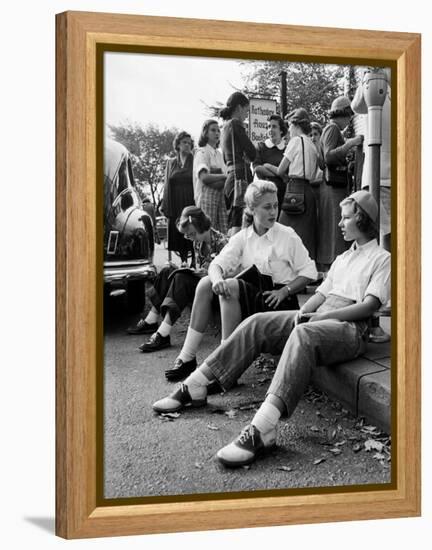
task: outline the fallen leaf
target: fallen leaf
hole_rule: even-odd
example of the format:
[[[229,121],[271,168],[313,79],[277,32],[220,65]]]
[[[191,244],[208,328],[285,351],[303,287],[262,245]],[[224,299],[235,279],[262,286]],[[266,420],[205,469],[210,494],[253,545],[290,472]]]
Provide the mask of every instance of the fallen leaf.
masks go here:
[[[321,412],[319,411],[320,410],[316,411],[316,416],[321,417],[323,416]]]
[[[376,452],[373,456],[374,459],[381,460],[383,460],[387,457],[384,454]]]
[[[364,444],[366,452],[367,451],[375,450],[380,453],[383,449],[384,445],[380,442],[373,439],[368,439]]]
[[[211,430],[216,430],[214,431],[221,429],[217,426],[213,426],[215,425],[208,424],[207,427],[207,428]]]
[[[311,425],[310,430],[314,432],[318,432],[320,431],[318,427],[314,426],[312,426]]]
[[[360,443],[355,443],[357,444],[354,444],[352,448],[353,452],[357,453],[358,452],[362,449],[360,448],[362,448]]]
[[[182,415],[181,414],[177,412],[172,412],[174,413],[161,413],[161,416],[165,418],[174,419],[178,418]]]
[[[338,448],[334,447],[336,448],[329,449],[329,453],[330,452],[335,455],[337,455],[341,454],[342,451]]]
[[[341,440],[343,441],[337,442],[336,441],[335,446],[338,447],[344,445],[346,442],[346,440]]]
[[[324,458],[318,458],[320,459],[316,459],[313,463],[315,465],[317,465],[327,460]]]
[[[375,435],[377,435],[381,433],[375,426],[364,426],[360,429],[363,433],[367,433]]]
[[[293,468],[286,466],[281,466],[276,469],[289,472],[293,471]]]
[[[198,462],[195,462],[194,466],[199,469],[203,468],[202,467],[202,464]]]
[[[237,416],[237,411],[233,409],[232,409],[228,411],[225,411],[225,413],[228,417],[229,418],[231,419]]]

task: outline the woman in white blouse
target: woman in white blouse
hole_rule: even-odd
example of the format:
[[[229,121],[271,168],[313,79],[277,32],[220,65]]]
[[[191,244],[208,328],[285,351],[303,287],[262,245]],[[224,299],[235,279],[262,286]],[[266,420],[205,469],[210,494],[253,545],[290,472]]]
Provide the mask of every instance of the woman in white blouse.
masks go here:
[[[223,193],[226,176],[226,168],[221,151],[218,149],[220,138],[220,129],[217,121],[210,119],[204,122],[198,142],[199,148],[195,153],[193,169],[194,185],[194,195],[195,203],[211,220],[213,228],[224,234],[227,234],[227,212]]]
[[[256,312],[263,311],[294,309],[299,308],[296,294],[317,277],[316,268],[301,240],[292,228],[277,223],[278,209],[277,188],[272,182],[259,180],[249,184],[245,196],[244,228],[230,238],[229,242],[209,266],[208,276],[203,278],[197,287],[192,309],[190,324],[183,347],[174,365],[174,369],[169,369],[170,379],[182,379],[196,368],[196,353],[207,326],[212,309],[215,295],[219,297],[222,329],[222,342],[228,337],[242,320]],[[234,276],[252,265],[256,266],[261,274],[271,276],[272,288],[263,292],[255,285]]]

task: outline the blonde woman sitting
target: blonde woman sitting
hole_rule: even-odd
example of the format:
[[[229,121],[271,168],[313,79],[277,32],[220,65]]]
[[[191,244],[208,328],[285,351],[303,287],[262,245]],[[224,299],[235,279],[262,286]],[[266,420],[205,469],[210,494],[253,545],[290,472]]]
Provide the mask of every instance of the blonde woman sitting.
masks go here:
[[[210,264],[207,276],[201,279],[196,289],[189,326],[183,347],[172,369],[166,370],[166,377],[171,380],[181,380],[196,368],[196,354],[207,326],[212,309],[215,305],[215,297],[219,298],[222,334],[222,342],[230,335],[242,320],[257,312],[265,311],[298,309],[297,293],[303,289],[305,285],[317,278],[316,268],[301,240],[292,228],[277,223],[278,211],[277,189],[273,182],[258,180],[249,184],[245,196],[246,205],[242,230],[231,237],[228,243],[217,257]],[[239,272],[254,265],[261,274],[269,276],[272,287],[263,292],[259,279],[255,284],[235,277]]]

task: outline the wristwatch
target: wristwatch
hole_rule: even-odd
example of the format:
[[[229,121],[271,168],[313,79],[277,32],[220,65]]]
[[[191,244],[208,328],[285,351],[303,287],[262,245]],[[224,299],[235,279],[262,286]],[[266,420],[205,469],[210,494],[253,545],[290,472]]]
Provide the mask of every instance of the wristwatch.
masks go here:
[[[285,287],[287,291],[287,295],[286,298],[287,298],[292,294],[292,290],[290,286],[288,285]]]

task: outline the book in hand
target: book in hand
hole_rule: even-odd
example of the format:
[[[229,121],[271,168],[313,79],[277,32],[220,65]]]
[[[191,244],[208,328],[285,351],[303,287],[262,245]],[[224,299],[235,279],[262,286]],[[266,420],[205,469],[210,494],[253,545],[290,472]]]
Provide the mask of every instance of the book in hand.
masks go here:
[[[236,279],[240,279],[258,288],[262,292],[273,290],[274,286],[272,277],[268,275],[262,274],[258,269],[254,263],[253,265],[243,270],[235,276]]]

